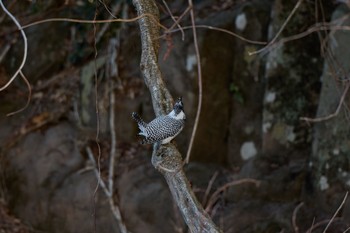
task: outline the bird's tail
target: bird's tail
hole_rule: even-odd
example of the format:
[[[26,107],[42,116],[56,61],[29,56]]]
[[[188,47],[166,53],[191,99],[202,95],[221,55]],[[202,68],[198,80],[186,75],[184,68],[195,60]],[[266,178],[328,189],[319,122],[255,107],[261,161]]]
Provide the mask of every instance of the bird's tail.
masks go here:
[[[142,127],[143,129],[146,128],[147,124],[147,123],[143,121],[141,117],[135,112],[132,113],[132,118],[137,122],[141,130]]]

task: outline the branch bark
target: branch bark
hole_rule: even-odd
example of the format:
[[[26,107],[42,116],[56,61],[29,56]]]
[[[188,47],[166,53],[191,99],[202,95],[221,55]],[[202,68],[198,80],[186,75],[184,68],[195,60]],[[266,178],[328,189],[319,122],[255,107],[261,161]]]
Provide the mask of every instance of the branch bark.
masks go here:
[[[169,91],[166,87],[161,74],[158,62],[159,41],[159,37],[160,33],[159,24],[154,23],[155,19],[159,23],[159,12],[155,2],[152,0],[151,1],[145,0],[134,0],[133,2],[137,10],[138,16],[146,15],[138,20],[141,33],[141,38],[142,50],[140,68],[144,76],[145,83],[150,91],[152,99],[153,106],[156,116],[164,115],[172,109],[172,98]],[[149,14],[154,16],[154,20],[149,18]]]
[[[215,225],[209,216],[205,211],[197,199],[192,190],[188,180],[183,170],[182,161],[182,157],[174,144],[169,144],[166,146],[161,146],[158,150],[154,150],[152,156],[152,165],[161,172],[165,178],[175,201],[180,210],[185,221],[192,233],[218,233],[222,231]]]
[[[167,182],[175,202],[179,208],[185,221],[192,233],[206,232],[211,233],[221,232],[217,226],[215,225],[196,198],[191,188],[183,169],[182,157],[175,145],[171,144],[167,144],[159,147],[155,146],[152,155],[152,163],[154,167],[162,173]],[[142,50],[140,67],[144,77],[144,80],[151,94],[153,106],[156,116],[164,115],[172,110],[172,104],[173,100],[169,92],[164,83],[158,62],[159,38],[160,34],[159,25],[154,23],[155,18],[159,23],[159,12],[154,0],[134,0],[133,3],[137,10],[138,15],[146,15],[139,20],[139,24],[141,33],[141,40]],[[149,18],[151,15],[155,16],[153,20]]]

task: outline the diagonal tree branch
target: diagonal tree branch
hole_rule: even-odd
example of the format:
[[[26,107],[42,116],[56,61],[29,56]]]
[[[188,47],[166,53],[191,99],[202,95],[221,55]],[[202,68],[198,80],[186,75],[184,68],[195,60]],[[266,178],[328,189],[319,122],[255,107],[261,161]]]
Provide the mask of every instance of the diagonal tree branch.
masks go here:
[[[152,165],[162,173],[167,182],[173,197],[182,214],[183,217],[191,232],[195,233],[204,232],[213,233],[220,232],[219,228],[215,225],[198,201],[194,194],[183,170],[182,161],[182,157],[174,144],[168,144],[164,146],[162,144],[157,150],[155,145],[152,156]],[[160,33],[159,29],[159,25],[154,23],[148,16],[150,14],[159,20],[159,12],[154,0],[134,0],[133,2],[137,10],[138,15],[148,15],[138,20],[141,33],[141,38],[142,50],[140,67],[144,77],[144,80],[151,93],[153,106],[156,116],[163,115],[170,111],[172,107],[172,98],[164,83],[158,63],[159,37]]]
[[[152,164],[162,173],[166,180],[175,202],[179,208],[186,223],[192,233],[218,233],[222,231],[215,225],[211,219],[197,199],[183,170],[182,163],[182,157],[174,144],[170,144],[167,146],[161,146],[159,150],[153,152],[152,157]]]
[[[160,31],[159,30],[159,26],[152,21],[150,17],[146,16],[139,19],[139,23],[141,34],[141,38],[142,50],[140,66],[142,72],[144,76],[144,80],[146,84],[150,91],[152,99],[153,106],[156,116],[164,115],[171,110],[172,106],[172,98],[169,91],[166,87],[161,74],[158,62],[159,40]],[[134,0],[134,4],[136,7],[138,15],[143,15],[146,13],[154,16],[155,19],[159,20],[159,12],[155,2],[146,0]]]

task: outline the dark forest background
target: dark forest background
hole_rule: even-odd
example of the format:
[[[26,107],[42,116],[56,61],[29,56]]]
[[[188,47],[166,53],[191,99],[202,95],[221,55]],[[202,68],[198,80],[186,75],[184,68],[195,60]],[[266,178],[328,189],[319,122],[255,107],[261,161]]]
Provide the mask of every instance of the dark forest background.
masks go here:
[[[349,1],[312,0],[308,1],[256,0],[196,0],[194,4],[201,62],[203,91],[202,109],[189,164],[185,165],[185,170],[198,199],[217,225],[225,232],[251,233],[256,232],[325,232],[344,232],[350,228],[350,203],[346,196],[350,186],[349,76],[350,64]],[[152,166],[150,160],[152,146],[138,144],[137,126],[131,117],[131,112],[138,112],[147,121],[154,119],[151,98],[140,71],[141,40],[137,21],[102,23],[72,22],[67,19],[95,20],[136,18],[137,14],[131,1],[114,0],[92,0],[40,1],[12,0],[2,2],[22,26],[27,37],[28,53],[22,72],[32,88],[30,93],[24,78],[20,75],[6,88],[0,92],[0,232],[100,232],[119,232],[121,224],[130,232],[188,232],[163,178]],[[198,105],[198,71],[190,18],[188,12],[172,30],[161,29],[159,61],[165,82],[174,97],[183,96],[187,119],[185,128],[175,141],[184,157],[188,148]],[[21,64],[24,54],[24,42],[16,24],[4,12],[0,10],[0,88],[5,85]],[[178,0],[164,2],[159,0],[160,24],[169,29],[174,23],[172,16],[176,18],[182,15],[188,7],[188,1]],[[110,198],[101,186],[95,194],[97,161],[100,165],[102,180],[107,183],[110,178],[115,182]],[[109,178],[111,154],[115,155],[114,174]],[[119,220],[111,210],[111,201],[121,211]],[[47,19],[62,18],[58,22]]]

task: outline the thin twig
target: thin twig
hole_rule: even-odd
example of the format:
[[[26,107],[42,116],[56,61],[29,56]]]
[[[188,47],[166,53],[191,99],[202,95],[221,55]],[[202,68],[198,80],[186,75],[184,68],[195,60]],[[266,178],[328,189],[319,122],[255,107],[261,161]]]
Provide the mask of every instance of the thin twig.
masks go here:
[[[294,209],[292,217],[292,223],[294,230],[295,233],[299,233],[299,229],[297,225],[296,218],[297,218],[297,214],[299,210],[304,204],[302,201],[301,203],[299,203],[295,209]]]
[[[229,30],[217,27],[206,25],[195,25],[196,28],[202,29],[206,29],[223,32],[233,36],[245,42],[253,44],[261,45],[265,45],[268,43],[266,42],[260,41],[256,41],[248,39],[233,32]],[[165,35],[162,35],[161,38],[167,35],[166,34],[167,33],[171,33],[179,31],[179,29],[169,29],[169,30],[165,32]],[[194,27],[192,26],[184,26],[181,28],[185,30],[189,29],[191,29]]]
[[[119,2],[112,8],[112,12],[111,13],[105,4],[105,3],[100,0],[100,2],[104,5],[106,10],[108,11],[110,15],[109,19],[115,18],[117,17],[113,15],[117,14],[120,11],[121,7],[121,2]],[[103,25],[103,26],[100,30],[96,37],[96,42],[98,43],[109,27],[110,25],[111,24],[107,23]]]
[[[205,209],[206,212],[210,212],[209,211],[215,202],[218,200],[219,194],[228,188],[232,186],[238,185],[244,183],[252,183],[256,185],[257,187],[260,185],[260,181],[250,178],[245,178],[243,179],[237,180],[227,183],[215,191],[211,196],[210,200],[209,200],[206,208]]]
[[[312,229],[313,230],[315,223],[315,217],[314,217],[310,228],[305,232],[307,233],[311,233]]]
[[[91,161],[93,168],[93,170],[97,179],[99,183],[99,185],[102,189],[106,195],[106,196],[110,196],[110,193],[105,183],[102,179],[100,175],[100,171],[98,170],[98,166],[95,159],[91,149],[90,147],[86,147],[86,151],[88,155],[90,161]]]
[[[298,1],[291,12],[288,16],[286,20],[284,22],[275,36],[266,46],[259,50],[252,52],[249,53],[249,55],[257,54],[258,53],[262,52],[267,49],[273,44],[274,44],[277,39],[282,32],[286,26],[287,24],[295,13],[296,11],[300,6],[303,0],[298,0]]]
[[[175,28],[183,18],[191,9],[191,8],[189,5],[184,12],[180,15],[174,23],[168,30],[168,32],[169,32]],[[183,27],[180,28],[183,29]],[[176,29],[179,30],[181,29]]]
[[[90,148],[88,147],[87,146],[86,150],[89,158],[92,163],[94,173],[99,182],[100,186],[104,192],[107,197],[113,215],[118,223],[119,228],[122,233],[126,233],[128,232],[125,225],[123,221],[122,222],[121,213],[119,207],[115,204],[112,196],[113,194],[112,190],[108,190],[108,189],[105,183],[102,179],[100,175],[100,172],[97,167],[99,165],[97,165],[92,152]]]
[[[344,102],[345,98],[350,86],[350,82],[349,81],[346,85],[340,100],[337,108],[335,112],[324,117],[314,118],[301,117],[300,120],[302,120],[308,122],[312,122],[312,123],[325,121],[330,119],[338,115],[341,109],[342,105]]]
[[[343,200],[334,214],[324,230],[323,233],[327,233],[326,232],[333,221],[337,215],[344,205],[346,201],[348,195],[348,191],[347,191],[343,199]]]
[[[117,221],[118,223],[119,228],[121,233],[128,233],[126,226],[122,219],[120,210],[118,206],[118,205],[115,204],[112,197],[108,199],[110,200],[109,201],[110,205],[113,215]]]
[[[182,34],[182,39],[184,42],[184,38],[185,36],[184,31],[180,25],[179,23],[182,19],[189,11],[191,8],[192,7],[187,7],[185,11],[176,19],[173,17],[171,12],[169,8],[167,7],[167,9],[169,13],[172,17],[174,21],[174,24],[168,29],[166,30],[165,35],[158,38],[165,38],[165,40],[167,43],[167,50],[164,55],[163,58],[164,61],[169,55],[173,47],[174,46],[170,36],[170,33],[167,32],[169,32],[176,26],[178,26],[178,30],[180,30]],[[167,6],[166,4],[167,3],[163,0],[164,4]]]
[[[117,14],[113,11],[113,7],[112,9],[112,13],[111,11],[108,7],[104,1],[100,0],[99,1],[104,7],[109,14],[112,18],[118,18],[114,15]],[[120,2],[116,3],[119,5],[120,5]]]
[[[9,50],[10,50],[11,46],[11,43],[7,43],[5,47],[1,53],[0,56],[0,64],[4,58]]]
[[[41,82],[34,87],[34,91],[38,92],[43,90],[51,86],[60,81],[61,81],[62,78],[67,77],[67,75],[73,75],[71,74],[77,75],[77,68],[69,68],[65,69],[59,73],[52,76],[44,81]]]
[[[171,11],[168,5],[165,0],[162,0],[164,5],[170,16],[173,20],[175,25],[176,25],[181,32],[182,36],[182,41],[184,41],[185,35],[183,30],[181,26],[177,21]]]
[[[98,176],[100,177],[101,175],[101,169],[100,162],[101,154],[101,150],[99,142],[100,124],[99,114],[98,97],[98,89],[97,68],[97,61],[96,63],[98,53],[97,49],[96,34],[97,31],[95,22],[94,24],[93,22],[93,28],[94,42],[93,46],[94,50],[94,79],[95,83],[94,87],[95,99],[95,104],[96,124],[96,129],[95,142],[98,148],[97,163]],[[100,180],[98,180],[93,195],[93,208],[94,228],[94,233],[97,233],[97,228],[96,209],[96,201],[95,201],[98,189],[100,184]],[[95,21],[97,17],[97,6],[95,3],[95,9],[94,20],[92,21]]]
[[[99,24],[117,22],[134,22],[147,16],[154,22],[159,26],[165,30],[167,30],[167,28],[159,23],[154,17],[153,15],[145,13],[134,18],[126,19],[117,19],[97,20],[86,20],[67,18],[53,18],[36,21],[32,23],[27,24],[21,27],[20,29],[24,29],[32,26],[48,22],[69,22],[87,24]]]
[[[9,9],[18,2],[16,1],[18,0],[12,0],[8,5],[7,9],[8,8]],[[6,16],[6,12],[5,14],[1,15],[0,19],[0,23],[2,23]]]
[[[321,11],[322,21],[324,23],[326,22],[324,10],[323,5],[321,2],[322,1],[316,1],[315,4],[315,22],[318,22],[319,20],[319,11]],[[328,35],[323,37],[319,30],[319,32],[317,34],[319,38],[320,44],[320,51],[323,58],[325,56],[326,44],[328,41],[329,40],[324,38],[329,37]]]
[[[121,217],[121,213],[119,207],[114,203],[113,196],[113,192],[112,190],[108,190],[107,186],[100,176],[100,172],[97,165],[91,150],[88,146],[86,149],[89,158],[92,163],[93,169],[94,172],[97,179],[98,179],[99,187],[101,187],[107,197],[112,213],[118,223],[119,228],[122,233],[126,233],[128,232],[124,223]]]
[[[213,175],[209,182],[203,198],[202,204],[204,207],[208,199],[209,194],[215,180],[218,175],[218,174],[217,170]]]
[[[306,232],[306,233],[310,233],[315,229],[329,222],[330,220],[331,219],[326,219],[321,221],[316,223],[317,224],[312,224],[312,225]],[[340,221],[343,219],[339,217],[336,218],[335,219],[334,217],[333,222],[336,221]]]
[[[118,53],[117,51],[119,47],[119,33],[117,33],[117,37],[110,40],[109,46],[110,60],[107,67],[107,78],[109,79],[110,95],[110,105],[109,120],[111,139],[110,161],[109,166],[109,174],[108,179],[110,192],[113,193],[113,187],[114,169],[117,156],[117,145],[115,121],[115,94],[113,89],[114,85],[113,76],[118,76],[118,66],[116,61],[117,59]]]
[[[202,103],[202,94],[203,90],[202,83],[202,79],[201,62],[199,49],[198,44],[195,20],[193,6],[192,0],[188,0],[188,3],[191,8],[190,13],[191,19],[191,23],[193,27],[192,29],[193,33],[193,38],[195,50],[195,52],[197,60],[197,72],[198,80],[198,104],[197,109],[196,116],[190,141],[186,157],[184,162],[188,164],[193,144],[197,129],[199,121],[201,111]]]
[[[115,106],[114,108],[115,102],[115,96],[113,88],[110,92],[110,115],[109,119],[111,135],[111,148],[110,155],[109,172],[108,181],[110,193],[112,194],[113,190],[113,186],[114,170],[116,155],[116,143],[115,124]]]
[[[89,147],[86,147],[86,151],[90,160],[92,164],[94,173],[98,181],[99,185],[99,187],[101,187],[108,199],[111,210],[113,214],[118,223],[120,231],[123,233],[127,233],[128,232],[125,225],[123,221],[122,222],[121,213],[119,207],[115,204],[112,195],[112,191],[108,190],[107,186],[100,176],[100,171],[98,170],[98,166],[91,150]]]
[[[11,18],[16,25],[20,31],[23,38],[24,44],[23,58],[21,63],[19,67],[14,74],[6,84],[0,88],[0,91],[2,91],[6,89],[15,79],[19,73],[20,73],[23,68],[26,61],[27,55],[28,46],[27,42],[27,38],[25,33],[22,27],[15,17],[9,12],[3,4],[2,0],[0,0],[0,4],[5,13]]]
[[[27,86],[28,90],[28,96],[27,101],[25,105],[25,106],[20,109],[13,112],[7,114],[6,116],[11,116],[20,112],[21,112],[27,108],[30,102],[32,94],[32,90],[31,86],[29,82],[21,70],[20,73],[19,73],[21,77]]]
[[[109,93],[110,101],[109,118],[109,122],[111,138],[111,145],[109,165],[108,174],[108,185],[109,195],[106,194],[109,202],[110,208],[117,222],[119,229],[121,233],[126,233],[128,232],[125,224],[123,220],[119,206],[114,200],[113,196],[114,190],[114,174],[116,163],[117,158],[118,160],[117,147],[117,143],[115,121],[115,93],[113,87],[114,85],[113,76],[118,76],[118,68],[116,60],[117,60],[119,44],[120,37],[117,31],[117,39],[114,38],[110,40],[108,51],[110,54],[110,59],[108,64],[107,62],[107,77],[109,81],[110,92]]]
[[[270,49],[273,45],[274,48],[291,41],[297,40],[307,36],[315,32],[324,31],[348,31],[350,30],[350,26],[336,25],[335,25],[331,23],[318,23],[313,26],[309,27],[306,31],[287,37],[282,38],[278,41],[273,44],[272,46],[272,43],[269,47]],[[249,52],[248,54],[251,55],[255,53],[253,52],[254,53]],[[182,28],[185,29],[185,27]]]

